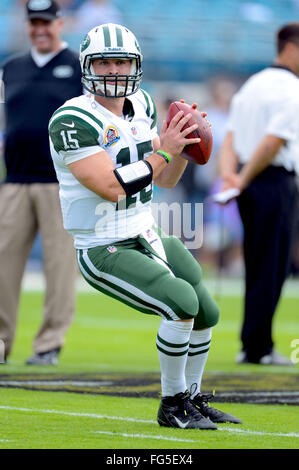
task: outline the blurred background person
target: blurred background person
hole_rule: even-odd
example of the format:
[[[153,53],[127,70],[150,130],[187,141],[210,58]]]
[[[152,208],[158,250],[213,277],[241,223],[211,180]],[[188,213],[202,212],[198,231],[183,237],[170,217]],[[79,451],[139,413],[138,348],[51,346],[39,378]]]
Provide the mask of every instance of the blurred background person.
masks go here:
[[[67,44],[61,40],[63,22],[58,4],[51,0],[44,2],[37,0],[30,0],[26,5],[28,24],[28,34],[32,44],[30,52],[10,58],[3,66],[3,77],[5,105],[4,153],[6,170],[5,180],[0,190],[0,337],[5,343],[6,357],[10,354],[15,334],[22,277],[32,245],[39,229],[42,238],[44,269],[46,281],[43,320],[34,340],[34,355],[27,360],[27,364],[38,365],[48,365],[57,364],[60,350],[64,343],[64,336],[72,320],[75,307],[75,284],[77,269],[72,239],[63,227],[58,191],[58,184],[49,149],[48,134],[48,124],[50,116],[65,100],[82,93],[80,68],[77,54],[68,49]]]
[[[230,78],[218,76],[211,79],[208,84],[207,90],[209,98],[208,97],[208,102],[204,109],[208,114],[209,120],[212,124],[213,142],[212,154],[207,164],[202,166],[197,165],[193,166],[194,195],[203,202],[210,193],[212,186],[219,177],[218,165],[219,151],[225,136],[230,103],[233,96],[237,92],[237,87],[234,81]]]
[[[203,237],[203,245],[198,252],[197,255],[201,263],[209,265],[212,269],[216,270],[221,274],[238,276],[243,274],[243,265],[241,257],[241,248],[243,235],[241,222],[237,206],[236,201],[232,201],[224,207],[220,207],[217,203],[212,202],[210,196],[220,190],[221,182],[219,174],[219,154],[221,146],[225,137],[231,99],[237,90],[237,86],[236,81],[230,78],[220,76],[212,79],[209,84],[209,102],[205,109],[208,114],[208,119],[212,123],[213,143],[212,153],[210,159],[206,165],[202,166],[195,166],[193,171],[194,177],[193,194],[192,199],[204,202]]]
[[[246,283],[244,317],[241,336],[242,350],[236,359],[238,363],[251,363],[281,365],[292,365],[291,361],[275,350],[272,335],[272,323],[283,285],[290,271],[291,258],[297,221],[298,201],[298,192],[296,182],[296,171],[299,159],[299,22],[288,24],[278,30],[276,40],[277,54],[273,65],[252,76],[233,98],[228,125],[228,130],[220,155],[220,169],[223,182],[223,189],[237,187],[241,193],[238,199],[239,209],[244,228],[244,254],[246,274]]]

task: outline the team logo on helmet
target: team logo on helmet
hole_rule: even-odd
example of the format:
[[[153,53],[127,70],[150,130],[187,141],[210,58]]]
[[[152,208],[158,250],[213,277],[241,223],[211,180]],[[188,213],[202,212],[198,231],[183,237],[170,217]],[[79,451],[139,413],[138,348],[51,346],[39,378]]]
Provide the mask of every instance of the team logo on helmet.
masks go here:
[[[89,34],[86,34],[86,35],[83,40],[80,47],[80,51],[81,53],[85,50],[86,50],[90,43],[90,38]]]
[[[115,127],[111,126],[106,129],[104,140],[105,142],[105,147],[109,147],[115,144],[120,138],[117,130]]]

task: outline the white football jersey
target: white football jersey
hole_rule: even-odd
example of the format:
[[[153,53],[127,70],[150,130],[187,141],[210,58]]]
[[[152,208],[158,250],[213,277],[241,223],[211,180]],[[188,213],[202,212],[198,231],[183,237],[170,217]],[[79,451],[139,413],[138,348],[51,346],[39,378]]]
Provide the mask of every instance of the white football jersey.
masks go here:
[[[153,140],[157,135],[155,105],[149,94],[143,90],[138,90],[135,94],[126,98],[126,115],[122,117],[117,116],[95,101],[93,96],[83,95],[69,100],[54,113],[49,123],[50,149],[60,187],[60,198],[65,229],[74,237],[75,248],[82,249],[109,244],[136,236],[153,225],[154,221],[151,210],[152,184],[132,196],[125,199],[121,204],[107,201],[81,184],[73,175],[68,167],[69,164],[104,150],[109,154],[116,168],[141,160],[153,153]]]

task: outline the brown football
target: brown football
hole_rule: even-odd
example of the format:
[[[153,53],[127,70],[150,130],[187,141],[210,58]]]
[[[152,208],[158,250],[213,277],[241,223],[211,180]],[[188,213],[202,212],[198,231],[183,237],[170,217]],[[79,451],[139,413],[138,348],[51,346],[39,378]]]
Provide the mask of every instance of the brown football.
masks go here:
[[[196,138],[200,137],[201,141],[197,144],[186,145],[182,153],[182,157],[194,163],[202,165],[207,163],[211,154],[213,142],[213,138],[209,122],[202,116],[201,112],[186,103],[177,101],[170,104],[168,111],[166,120],[168,126],[172,119],[179,111],[183,111],[185,115],[191,112],[192,116],[188,122],[183,128],[184,129],[191,126],[196,123],[198,124],[198,128],[186,136],[188,138]]]

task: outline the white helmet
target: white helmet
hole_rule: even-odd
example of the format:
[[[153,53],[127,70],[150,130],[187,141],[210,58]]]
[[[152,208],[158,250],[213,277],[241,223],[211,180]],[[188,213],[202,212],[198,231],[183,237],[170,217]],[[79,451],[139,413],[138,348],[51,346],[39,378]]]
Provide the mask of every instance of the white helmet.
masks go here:
[[[93,94],[112,98],[129,96],[137,91],[140,86],[142,75],[142,71],[141,66],[142,56],[140,48],[136,38],[132,32],[125,27],[117,24],[108,23],[93,28],[85,37],[80,47],[80,61],[82,73],[82,82],[84,87]],[[92,61],[97,58],[102,58],[109,59],[114,58],[127,59],[131,59],[131,69],[129,75],[95,75]],[[107,83],[109,77],[109,82],[113,81],[115,84]]]

